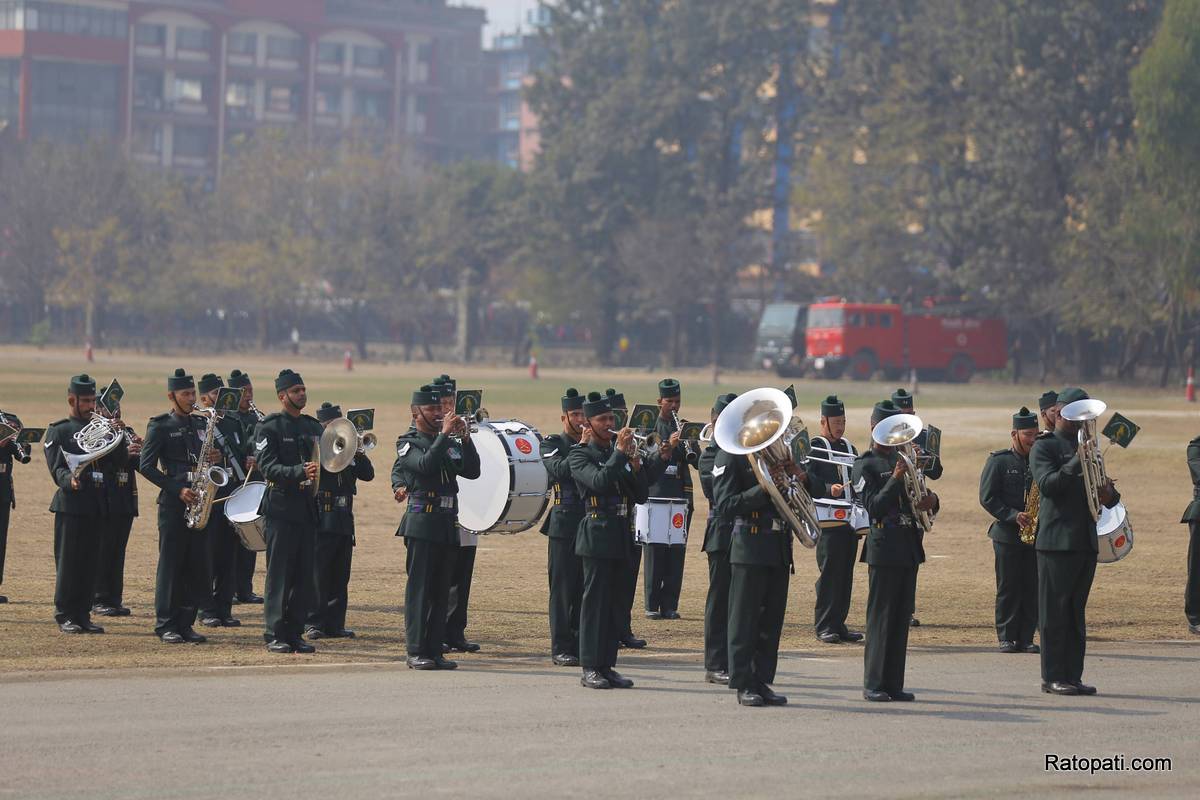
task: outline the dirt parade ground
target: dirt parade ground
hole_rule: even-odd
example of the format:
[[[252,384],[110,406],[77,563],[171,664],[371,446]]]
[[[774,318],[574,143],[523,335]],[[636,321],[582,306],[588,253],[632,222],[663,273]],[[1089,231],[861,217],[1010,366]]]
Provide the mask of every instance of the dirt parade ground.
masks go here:
[[[260,408],[274,410],[273,377],[285,365],[303,373],[312,410],[324,400],[376,410],[375,482],[360,485],[356,502],[357,536],[347,624],[359,634],[355,640],[322,640],[315,655],[274,655],[262,647],[262,606],[234,606],[244,626],[210,631],[204,646],[163,646],[153,634],[156,488],[140,480],[140,513],[128,546],[125,602],[132,616],[100,619],[105,636],[63,636],[53,622],[53,485],[40,452],[14,469],[15,495],[0,609],[0,726],[4,740],[0,797],[301,796],[335,793],[369,797],[470,792],[476,795],[642,795],[659,785],[684,795],[979,795],[1064,792],[1083,787],[1181,797],[1196,781],[1199,637],[1189,635],[1182,608],[1188,529],[1177,521],[1192,495],[1184,447],[1200,430],[1200,417],[1179,391],[1088,384],[1087,389],[1142,427],[1130,448],[1107,450],[1108,472],[1116,478],[1136,534],[1134,551],[1120,563],[1099,566],[1088,608],[1089,652],[1084,679],[1099,686],[1100,696],[1051,698],[1038,692],[1037,656],[995,653],[993,552],[978,494],[979,473],[989,451],[1008,447],[1011,414],[1050,387],[993,383],[920,386],[916,412],[943,431],[941,507],[920,573],[908,669],[917,704],[879,709],[861,701],[862,646],[821,644],[813,635],[814,554],[797,546],[785,624],[779,690],[792,698],[786,709],[740,710],[728,692],[703,684],[700,653],[707,574],[698,526],[692,527],[678,620],[644,620],[639,586],[633,630],[650,642],[646,651],[623,658],[621,669],[639,684],[633,692],[587,692],[578,686],[578,671],[550,665],[547,614],[546,538],[536,532],[480,538],[467,634],[483,647],[454,673],[418,674],[403,668],[404,546],[394,534],[401,515],[388,484],[396,436],[408,427],[410,391],[441,372],[454,373],[460,388],[482,388],[491,417],[523,419],[546,433],[559,430],[558,399],[566,387],[619,389],[632,402],[653,402],[658,372],[544,370],[535,382],[524,369],[368,362],[347,373],[339,360],[238,354],[168,357],[100,351],[91,365],[76,351],[0,348],[0,407],[36,428],[65,417],[68,376],[87,370],[102,385],[117,376],[125,387],[124,419],[142,434],[148,417],[166,410],[165,376],[178,365],[196,375],[242,368],[254,378]],[[799,412],[816,434],[820,398],[837,392],[848,408],[848,438],[865,447],[870,406],[896,388],[892,384],[798,381]],[[681,371],[684,419],[705,421],[716,393],[788,383],[765,373],[726,373],[717,387],[707,372]],[[1172,758],[1170,772],[1046,772],[1044,754]],[[848,625],[863,629],[867,570],[859,564]],[[254,589],[263,592],[261,558]],[[697,492],[700,521],[708,510]]]

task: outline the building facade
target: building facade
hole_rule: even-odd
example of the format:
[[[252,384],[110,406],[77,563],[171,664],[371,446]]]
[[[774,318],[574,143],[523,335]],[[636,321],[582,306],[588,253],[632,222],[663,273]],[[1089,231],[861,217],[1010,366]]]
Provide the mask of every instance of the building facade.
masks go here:
[[[333,141],[351,131],[365,131],[410,150],[417,158],[440,162],[488,156],[492,117],[481,42],[484,13],[481,9],[448,6],[441,0],[0,0],[0,126],[16,127],[17,138],[112,138],[137,161],[199,176],[219,177],[224,156],[239,138],[267,125],[297,129],[314,141]]]

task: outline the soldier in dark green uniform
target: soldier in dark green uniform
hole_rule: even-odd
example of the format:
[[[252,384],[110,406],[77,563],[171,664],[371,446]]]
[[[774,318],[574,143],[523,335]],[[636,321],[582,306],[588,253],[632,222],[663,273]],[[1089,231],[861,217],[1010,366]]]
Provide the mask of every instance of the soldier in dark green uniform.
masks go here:
[[[207,542],[210,573],[212,577],[210,590],[202,602],[199,614],[201,624],[207,627],[238,627],[242,623],[231,614],[237,581],[238,551],[244,550],[239,536],[224,514],[221,505],[215,505],[203,534]],[[247,457],[251,441],[243,438],[245,432],[240,420],[228,413],[220,413],[214,436],[214,446],[221,456],[216,463],[228,471],[230,480],[217,491],[217,501],[224,500],[242,485],[246,479]],[[213,407],[224,380],[213,372],[202,376],[198,385],[200,406],[207,408]]]
[[[713,469],[719,450],[714,440],[708,444],[700,455],[698,464],[701,487],[709,505],[702,549],[707,555],[709,571],[709,582],[705,606],[704,628],[706,681],[715,684],[729,684],[728,637],[728,617],[730,573],[729,555],[734,517],[717,513],[713,490]],[[721,411],[737,396],[730,393],[717,397],[709,419],[714,425]]]
[[[632,608],[635,601],[642,556],[641,548],[635,545],[627,551],[628,562],[627,568],[620,571],[617,598],[618,603],[622,610],[621,618],[622,622],[618,627],[618,648],[643,649],[647,644],[646,639],[636,636],[632,631]],[[612,410],[627,410],[625,398],[612,387],[605,390],[605,398]],[[665,463],[660,459],[651,459],[645,466],[647,484],[657,480],[657,473]],[[633,513],[631,510],[630,520],[632,525]]]
[[[1079,423],[1058,416],[1054,434],[1041,434],[1033,445],[1030,456],[1030,469],[1041,493],[1036,544],[1037,553],[1039,625],[1041,640],[1042,692],[1062,695],[1095,694],[1096,689],[1081,682],[1086,646],[1085,610],[1097,563],[1098,546],[1095,521],[1091,516],[1079,457],[1077,452]],[[1098,490],[1100,503],[1107,507],[1114,507],[1121,497],[1110,480]],[[1081,388],[1067,388],[1057,396],[1060,406],[1089,397]]]
[[[100,533],[101,539],[97,560],[92,613],[101,616],[128,616],[131,612],[123,603],[124,571],[127,546],[133,523],[138,514],[138,498],[136,478],[142,444],[141,440],[135,438],[131,443],[127,443],[127,454],[122,464],[112,456],[103,459],[104,466],[112,468],[104,474],[107,499],[107,510]],[[122,425],[119,405],[112,419]]]
[[[1026,510],[1026,500],[1032,481],[1028,463],[1029,452],[1038,434],[1038,418],[1023,407],[1012,417],[1011,448],[993,452],[986,461],[980,479],[980,503],[993,519],[988,531],[995,554],[996,593],[995,622],[1001,653],[1040,652],[1033,639],[1037,624],[1037,559],[1033,544],[1025,544],[1020,540],[1019,529],[1030,522]]]
[[[815,588],[814,624],[818,639],[829,644],[862,642],[863,634],[848,629],[845,623],[851,602],[854,567],[858,549],[858,537],[849,517],[841,522],[834,520],[822,523],[822,533],[816,545],[816,560],[820,572]],[[844,438],[846,423],[844,404],[832,394],[821,403],[820,435],[812,438],[812,447],[825,449],[814,453],[818,458],[830,459],[830,452],[843,453],[850,457],[858,456],[855,446]],[[808,488],[812,497],[846,500],[851,492],[846,485],[850,467],[842,468],[834,464],[815,460],[810,463]]]
[[[730,574],[728,613],[728,637],[729,687],[737,690],[738,704],[746,706],[782,705],[788,700],[771,689],[776,673],[779,643],[786,609],[789,577],[792,563],[791,531],[777,512],[769,496],[756,479],[748,458],[719,450],[713,465],[713,494],[718,514],[733,521],[729,556]],[[791,465],[787,468],[802,481],[807,476],[798,466]]]
[[[319,520],[314,561],[315,604],[307,617],[306,634],[309,639],[330,638],[354,638],[354,631],[345,628],[353,549],[355,545],[355,525],[353,507],[357,481],[372,481],[375,475],[372,463],[366,453],[358,452],[349,466],[335,474],[322,469],[318,497]],[[343,416],[339,406],[324,402],[318,410],[317,419],[324,426]]]
[[[15,495],[12,474],[12,467],[14,460],[22,464],[29,463],[31,458],[29,450],[24,446],[16,444],[14,436],[0,446],[0,586],[3,582],[4,566],[11,509],[15,509]],[[7,419],[19,428],[21,422],[13,414],[6,414]],[[0,604],[7,603],[9,599],[4,595],[0,595]]]
[[[301,375],[285,368],[276,376],[275,387],[282,411],[267,415],[256,429],[257,464],[269,484],[263,503],[267,560],[264,613],[266,628],[264,636],[269,651],[279,653],[312,653],[316,649],[301,638],[305,619],[313,601],[313,566],[318,515],[314,484],[319,482],[320,465],[317,459],[317,444],[322,432],[321,424],[314,417],[301,413],[307,404],[306,387]]]
[[[663,463],[654,471],[657,475],[649,489],[649,497],[686,499],[687,509],[685,530],[689,530],[694,510],[693,485],[689,467],[693,460],[680,443],[680,434],[673,415],[678,413],[681,402],[681,388],[679,382],[671,377],[659,382],[658,417],[655,428],[661,442],[659,456]],[[682,583],[686,550],[685,544],[669,544],[647,543],[642,546],[644,562],[644,598],[646,617],[652,619],[679,619],[678,604]]]
[[[65,457],[66,453],[83,454],[73,436],[87,425],[95,410],[95,382],[90,376],[83,374],[71,378],[68,390],[69,417],[50,424],[44,442],[48,469],[58,488],[49,507],[55,514],[54,552],[56,565],[55,620],[64,633],[103,633],[103,627],[91,623],[90,612],[92,605],[96,558],[99,551],[100,538],[97,533],[107,512],[107,500],[104,465],[98,459],[82,466],[78,475],[73,475]],[[126,446],[122,443],[110,456],[120,460],[124,455]]]
[[[568,459],[569,450],[579,442],[587,422],[582,409],[584,399],[575,388],[568,388],[561,401],[563,431],[543,438],[540,445],[541,459],[551,481],[552,505],[540,529],[547,537],[547,559],[549,590],[549,618],[552,660],[557,666],[579,666],[579,630],[583,583],[582,561],[575,551],[577,534],[584,512],[582,498],[571,475]]]
[[[455,551],[448,603],[445,636],[443,652],[455,651],[465,653],[477,652],[480,648],[479,644],[467,640],[465,635],[468,618],[468,608],[477,548],[478,534],[459,527],[459,546]],[[432,383],[441,391],[442,414],[453,412],[456,406],[456,382],[444,373]]]
[[[1189,537],[1187,580],[1185,588],[1185,613],[1191,633],[1200,635],[1200,435],[1191,441],[1187,448],[1187,461],[1193,485],[1193,499],[1185,511],[1181,521],[1189,525],[1190,539]]]
[[[235,368],[230,374],[227,382],[229,387],[242,389],[238,411],[231,415],[240,423],[242,430],[242,440],[247,443],[246,452],[247,457],[246,464],[250,472],[250,481],[259,481],[264,480],[255,465],[255,430],[260,418],[253,406],[253,386],[249,374]],[[236,552],[236,569],[235,604],[262,604],[264,599],[253,591],[253,579],[258,553],[243,546],[239,543]]]
[[[1041,419],[1041,431],[1046,432],[1053,433],[1056,423],[1058,410],[1062,407],[1057,402],[1057,392],[1053,390],[1048,390],[1039,397],[1039,415]]]
[[[914,396],[902,388],[898,388],[891,396],[893,404],[899,409],[899,413],[915,414]],[[932,454],[932,463],[924,465],[923,472],[927,480],[939,480],[943,473],[943,467],[939,456]],[[927,431],[923,430],[914,442],[919,453],[923,453],[927,439]],[[910,625],[915,626],[920,626],[920,620],[915,617],[915,595],[914,593],[913,607],[910,611]],[[919,534],[923,539],[923,531],[918,529]],[[916,568],[919,570],[919,563]]]
[[[861,496],[872,523],[861,559],[869,565],[866,646],[864,656],[864,698],[871,701],[912,701],[915,695],[904,691],[905,663],[912,604],[916,589],[917,567],[925,559],[920,528],[904,486],[904,464],[894,448],[873,443],[871,448],[856,459],[852,474],[854,489]],[[883,401],[875,406],[872,416],[872,427],[885,418],[902,412],[893,402]],[[937,511],[938,497],[930,491],[918,510]]]
[[[443,415],[440,390],[427,384],[413,393],[411,408],[414,426],[397,441],[397,457],[392,474],[393,488],[405,487],[407,491],[407,510],[400,529],[407,546],[405,608],[408,667],[423,670],[456,668],[457,664],[444,658],[443,649],[451,580],[456,552],[459,546],[457,476],[472,479],[480,478],[480,460],[466,424],[453,410]]]
[[[188,528],[185,519],[186,506],[197,499],[191,487],[197,471],[205,466],[198,463],[206,422],[192,414],[197,399],[193,377],[180,368],[167,378],[167,396],[172,410],[150,418],[140,458],[139,472],[160,489],[158,503],[159,555],[155,586],[156,635],[166,644],[201,643],[207,639],[193,630],[199,604],[211,590],[205,539],[201,532]]]
[[[624,428],[614,437],[610,432],[616,424],[609,399],[597,392],[590,392],[582,408],[588,422],[579,443],[570,449],[568,459],[571,475],[583,500],[584,512],[577,535],[576,552],[583,562],[583,591],[580,614],[580,661],[583,672],[580,684],[593,689],[632,688],[633,682],[615,671],[619,641],[628,611],[623,596],[636,549],[633,536],[632,505],[646,500],[648,488],[647,476],[637,453],[632,429]]]

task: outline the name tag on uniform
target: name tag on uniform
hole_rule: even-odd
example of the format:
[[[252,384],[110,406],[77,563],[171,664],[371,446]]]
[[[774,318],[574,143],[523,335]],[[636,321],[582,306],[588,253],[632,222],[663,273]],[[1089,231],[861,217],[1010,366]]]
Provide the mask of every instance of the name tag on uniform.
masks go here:
[[[674,464],[670,464],[666,469],[665,474],[669,476],[678,476],[678,466]]]
[[[282,441],[285,442],[293,443],[295,442],[295,438],[283,437],[282,436]]]
[[[183,436],[183,431],[178,430],[174,431],[168,432],[168,436],[172,438],[178,438]]]

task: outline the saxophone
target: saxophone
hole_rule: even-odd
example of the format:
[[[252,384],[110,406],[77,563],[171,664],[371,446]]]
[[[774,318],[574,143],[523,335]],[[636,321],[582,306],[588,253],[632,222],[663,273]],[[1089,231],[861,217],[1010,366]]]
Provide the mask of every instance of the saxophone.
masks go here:
[[[205,417],[207,421],[204,439],[197,460],[197,467],[190,487],[196,495],[196,499],[185,507],[185,521],[188,528],[195,530],[203,529],[207,525],[218,490],[229,482],[229,472],[222,467],[210,463],[217,423],[219,415],[215,408],[197,408],[192,411],[193,415]]]
[[[1022,543],[1028,545],[1034,545],[1036,538],[1040,501],[1040,490],[1036,482],[1032,482],[1026,496],[1026,506],[1025,510],[1029,520],[1028,524],[1019,527],[1019,538]]]

